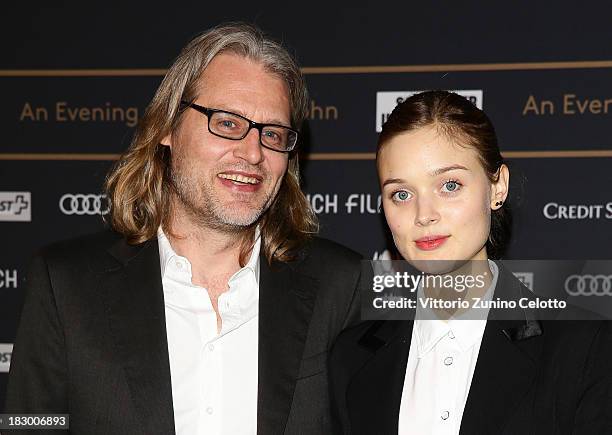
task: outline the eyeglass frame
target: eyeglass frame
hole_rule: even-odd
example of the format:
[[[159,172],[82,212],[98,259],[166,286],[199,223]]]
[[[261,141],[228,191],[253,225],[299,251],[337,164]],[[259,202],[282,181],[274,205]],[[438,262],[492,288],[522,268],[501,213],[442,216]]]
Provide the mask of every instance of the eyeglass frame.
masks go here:
[[[230,140],[243,140],[254,127],[259,133],[259,139],[260,145],[267,149],[278,152],[285,153],[289,153],[296,149],[299,136],[299,131],[285,125],[269,123],[259,123],[251,120],[243,116],[227,110],[221,109],[208,108],[195,103],[182,100],[180,103],[182,107],[189,107],[207,116],[208,120],[207,124],[209,132],[215,136]],[[221,135],[212,131],[210,125],[211,118],[214,113],[226,113],[244,120],[248,122],[249,127],[241,138],[233,138]],[[295,133],[295,141],[291,148],[284,150],[277,149],[264,144],[262,140],[262,130],[266,127],[281,127],[289,130]]]

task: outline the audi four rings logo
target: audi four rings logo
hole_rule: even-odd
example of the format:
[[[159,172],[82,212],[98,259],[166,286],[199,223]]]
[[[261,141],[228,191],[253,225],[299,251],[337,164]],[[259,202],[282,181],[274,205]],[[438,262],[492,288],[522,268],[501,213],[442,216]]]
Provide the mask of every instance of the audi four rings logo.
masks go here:
[[[570,296],[588,296],[595,295],[597,296],[612,295],[612,275],[595,274],[597,275],[572,275],[567,278],[565,282],[565,289]]]
[[[59,209],[66,215],[103,215],[109,213],[109,205],[105,194],[64,194],[59,201]]]

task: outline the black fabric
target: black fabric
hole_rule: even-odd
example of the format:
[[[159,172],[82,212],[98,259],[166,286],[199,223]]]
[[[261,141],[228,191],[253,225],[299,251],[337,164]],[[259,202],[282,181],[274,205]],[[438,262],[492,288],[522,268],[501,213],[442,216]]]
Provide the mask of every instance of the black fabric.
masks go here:
[[[6,413],[70,413],[70,434],[174,434],[174,423],[168,349],[157,239],[132,246],[110,231],[57,244],[45,249],[33,260],[27,282],[27,293],[13,354],[6,403]],[[260,280],[258,434],[329,434],[331,422],[327,376],[328,350],[340,331],[359,319],[360,256],[336,243],[314,238],[303,250],[295,262],[268,265],[264,257],[260,257]]]
[[[565,320],[572,315],[560,311],[556,320],[536,321],[527,309],[522,316],[500,312],[488,319],[460,428],[461,435],[500,434],[514,435],[539,434],[612,434],[612,380],[610,366],[612,359],[612,323],[604,320]],[[345,331],[338,338],[330,356],[330,383],[336,423],[336,433],[378,435],[397,434],[400,403],[410,346],[413,321],[367,321]],[[500,266],[500,275],[495,293],[510,297],[528,296],[529,292],[509,271]]]

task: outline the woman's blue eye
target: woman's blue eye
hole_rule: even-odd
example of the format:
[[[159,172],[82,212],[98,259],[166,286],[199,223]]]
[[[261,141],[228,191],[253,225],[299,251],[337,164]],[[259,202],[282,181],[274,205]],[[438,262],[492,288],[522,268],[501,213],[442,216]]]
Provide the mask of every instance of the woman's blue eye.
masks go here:
[[[410,198],[410,194],[408,192],[401,190],[403,191],[398,191],[393,194],[392,197],[393,200],[401,202],[408,200]]]
[[[452,180],[445,182],[443,186],[443,191],[448,192],[453,192],[458,191],[461,185],[456,181]]]

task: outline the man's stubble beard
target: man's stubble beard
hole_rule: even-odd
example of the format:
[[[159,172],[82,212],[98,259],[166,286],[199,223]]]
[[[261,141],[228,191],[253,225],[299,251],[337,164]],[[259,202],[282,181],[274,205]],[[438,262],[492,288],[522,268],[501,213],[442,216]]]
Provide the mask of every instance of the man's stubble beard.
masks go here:
[[[221,199],[217,197],[212,185],[208,180],[201,181],[196,175],[190,176],[185,174],[197,174],[193,167],[186,171],[180,157],[171,163],[170,182],[175,204],[174,207],[178,206],[189,215],[196,225],[214,230],[231,233],[241,232],[251,227],[259,221],[272,204],[278,193],[281,183],[266,196],[259,207],[250,208],[246,211],[223,205]],[[264,181],[269,177],[265,176]]]

